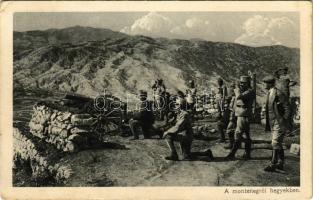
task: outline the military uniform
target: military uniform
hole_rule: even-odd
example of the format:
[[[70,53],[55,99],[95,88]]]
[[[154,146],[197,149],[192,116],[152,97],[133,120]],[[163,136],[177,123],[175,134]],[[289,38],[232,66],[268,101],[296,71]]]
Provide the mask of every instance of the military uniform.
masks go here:
[[[160,79],[156,81],[156,82],[152,87],[152,88],[154,92],[154,106],[158,109],[160,110],[160,119],[163,120],[164,120],[165,110],[164,106],[166,106],[165,97],[166,99],[166,88],[164,84],[162,79]]]
[[[186,111],[185,110],[181,110],[179,114],[177,116],[175,125],[168,130],[166,131],[164,136],[170,149],[171,153],[171,154],[168,158],[171,160],[178,160],[178,156],[174,143],[174,141],[178,141],[180,144],[182,151],[183,157],[188,159],[191,155],[191,146],[193,139],[193,133],[191,125],[191,118],[190,114]]]
[[[188,110],[190,110],[194,115],[195,108],[195,104],[197,89],[195,88],[191,88],[186,90],[186,95],[187,95],[186,99],[188,106]]]
[[[154,116],[152,108],[152,102],[145,99],[140,102],[139,109],[137,113],[135,113],[132,119],[130,119],[129,123],[131,131],[134,137],[134,139],[139,139],[138,128],[141,127],[144,137],[145,138],[149,138],[153,135],[154,135],[156,131],[154,127],[153,128],[154,120]],[[140,95],[146,96],[148,94],[145,92],[141,92]]]
[[[289,76],[287,75],[281,75],[277,80],[276,84],[276,88],[280,90],[280,91],[284,93],[285,96],[289,98],[290,96],[290,89],[289,85],[291,81],[290,80]]]
[[[219,112],[223,112],[224,108],[223,110],[227,96],[227,87],[224,85],[221,86],[220,85],[217,89],[216,100],[218,102],[216,102],[218,106]]]
[[[246,84],[246,88],[244,89],[236,88],[235,91],[235,98],[236,98],[234,107],[235,111],[235,117],[237,117],[236,127],[235,131],[235,135],[234,139],[235,139],[233,147],[231,151],[228,155],[227,158],[229,158],[233,159],[243,140],[245,143],[245,154],[242,156],[246,159],[250,159],[251,146],[250,129],[250,121],[252,114],[252,107],[255,95],[254,94],[254,90],[250,87],[249,86],[250,81],[250,77],[246,76],[241,76],[240,78],[240,82]],[[242,136],[245,135],[245,138]]]
[[[237,119],[237,117],[235,115],[235,104],[236,98],[234,94],[231,98],[229,105],[229,113],[230,111],[229,117],[229,121],[226,130],[226,134],[228,135],[229,139],[229,145],[224,148],[228,149],[231,149],[233,147],[234,141],[234,135],[236,127]]]
[[[221,85],[217,88],[216,103],[218,106],[218,114],[217,129],[220,134],[220,141],[223,142],[225,141],[225,131],[224,131],[227,127],[227,126],[229,119],[229,113],[228,104],[226,100],[227,96],[227,88],[223,83],[222,79],[219,79],[220,82],[221,80]]]
[[[288,74],[288,68],[286,67],[287,68],[282,68],[278,69],[275,73],[276,77],[275,86],[278,90],[286,96],[291,106],[292,103],[290,97],[290,87],[291,87],[297,84],[297,82],[291,80],[290,76]],[[293,118],[295,113],[291,111],[291,112],[289,119],[290,127],[292,130],[293,122]],[[290,134],[291,130],[287,130],[288,133],[286,134]]]
[[[290,115],[290,108],[288,98],[284,92],[274,86],[275,80],[273,76],[268,76],[263,79],[263,82],[268,83],[273,85],[269,90],[267,96],[265,111],[266,119],[266,130],[271,131],[272,137],[272,150],[273,148],[271,164],[263,170],[267,171],[273,171],[277,168],[279,169],[283,169],[284,159],[284,152],[282,144],[286,131],[290,129],[290,125],[289,121]]]

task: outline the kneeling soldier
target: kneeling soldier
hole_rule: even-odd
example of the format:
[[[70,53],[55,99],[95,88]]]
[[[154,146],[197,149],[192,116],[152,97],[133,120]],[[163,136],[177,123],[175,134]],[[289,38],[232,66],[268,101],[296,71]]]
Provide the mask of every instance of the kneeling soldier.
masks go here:
[[[273,76],[268,76],[263,79],[263,81],[265,84],[268,91],[265,110],[266,120],[266,130],[271,131],[272,137],[272,155],[271,164],[264,169],[264,170],[269,172],[274,171],[277,169],[283,170],[284,158],[284,152],[282,144],[283,140],[286,130],[290,129],[289,117],[290,115],[290,108],[288,98],[283,91],[275,87],[275,80]]]
[[[163,138],[165,138],[169,147],[171,152],[170,156],[165,157],[165,159],[170,160],[178,160],[178,156],[174,143],[174,141],[179,141],[181,148],[184,160],[192,159],[191,158],[191,146],[193,139],[192,122],[190,114],[186,111],[187,109],[187,104],[184,98],[180,96],[179,96],[177,100],[177,106],[176,108],[177,116],[175,125],[168,130],[164,132]]]

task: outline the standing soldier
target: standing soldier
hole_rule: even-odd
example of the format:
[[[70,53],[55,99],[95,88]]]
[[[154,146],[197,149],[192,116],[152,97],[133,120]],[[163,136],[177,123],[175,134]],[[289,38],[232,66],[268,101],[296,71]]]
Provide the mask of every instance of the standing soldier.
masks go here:
[[[266,171],[271,172],[277,169],[283,170],[284,160],[284,152],[282,144],[285,133],[289,129],[290,125],[288,121],[289,119],[290,111],[289,102],[287,97],[284,92],[283,92],[275,86],[275,78],[272,76],[268,76],[263,79],[265,87],[268,91],[265,110],[266,116],[266,130],[271,131],[272,137],[272,155],[271,164],[263,169]]]
[[[291,104],[290,95],[290,87],[291,87],[297,84],[297,82],[293,81],[291,81],[289,76],[288,73],[289,69],[286,67],[284,68],[280,68],[277,70],[276,70],[274,74],[277,80],[275,84],[276,85],[275,87],[281,91],[287,98],[290,104]],[[290,115],[289,124],[290,122],[290,130],[285,130],[288,132],[285,134],[289,135],[291,132],[291,131],[293,124],[293,119],[294,113],[293,111]]]
[[[195,110],[195,105],[196,97],[197,89],[195,88],[195,84],[193,80],[190,80],[189,83],[189,89],[186,90],[186,95],[187,95],[186,99],[188,106],[188,110],[192,111],[192,114],[194,114]]]
[[[133,117],[129,122],[130,128],[133,135],[133,140],[135,140],[139,139],[138,128],[139,127],[141,127],[145,139],[149,138],[156,133],[157,133],[154,127],[153,128],[154,120],[154,116],[152,108],[152,102],[147,100],[147,92],[142,90],[140,90],[139,95],[140,103],[139,110]]]
[[[165,138],[169,147],[171,152],[170,156],[165,157],[165,159],[170,160],[178,160],[178,156],[174,143],[174,141],[178,141],[180,144],[184,160],[190,160],[191,158],[191,146],[193,139],[192,122],[190,114],[187,111],[187,107],[186,102],[182,95],[182,92],[179,92],[178,95],[176,111],[177,113],[176,121],[175,125],[166,131],[164,133],[163,138]]]
[[[251,72],[252,71],[248,71],[248,75],[250,76],[251,84],[250,82],[251,86],[251,87],[254,91],[254,99],[252,109],[252,115],[253,113],[252,118],[253,122],[256,122],[257,117],[256,112],[257,107],[256,96],[256,74]]]
[[[234,90],[236,87],[235,83],[232,83],[230,87],[230,94],[228,98],[229,104],[228,109],[229,107],[229,121],[227,127],[226,132],[229,138],[229,144],[223,148],[227,149],[231,149],[233,148],[234,140],[234,135],[237,121],[237,117],[235,115],[235,103],[236,99],[235,95]]]
[[[241,145],[241,142],[244,141],[245,143],[245,152],[243,156],[244,159],[250,159],[251,145],[252,142],[250,136],[250,120],[252,113],[252,106],[254,99],[254,90],[251,88],[250,83],[250,77],[248,76],[241,76],[240,79],[240,83],[239,87],[237,86],[234,91],[236,99],[235,104],[235,115],[237,118],[237,120],[235,132],[235,141],[230,153],[228,154],[226,158],[231,160],[235,158],[235,155],[237,151]],[[243,138],[243,134],[245,134],[245,138]]]
[[[163,120],[164,120],[164,109],[165,102],[166,88],[164,84],[162,79],[157,79],[159,80],[156,80],[152,87],[154,94],[154,104],[156,108],[160,111],[160,119]]]
[[[218,81],[218,88],[216,96],[216,101],[218,108],[218,116],[217,129],[220,134],[220,142],[225,142],[225,130],[228,123],[228,120],[229,116],[227,110],[226,106],[225,108],[226,103],[227,93],[227,88],[224,84],[223,79],[219,78],[218,77],[217,83]]]

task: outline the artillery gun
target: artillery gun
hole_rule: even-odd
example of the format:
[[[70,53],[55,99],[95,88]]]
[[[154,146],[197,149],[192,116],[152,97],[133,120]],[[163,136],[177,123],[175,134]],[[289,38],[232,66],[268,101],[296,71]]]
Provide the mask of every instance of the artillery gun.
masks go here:
[[[95,98],[88,97],[81,95],[75,94],[71,94],[67,93],[64,98],[60,100],[61,105],[68,107],[76,106],[82,108],[81,112],[90,114],[93,118],[97,119],[92,123],[93,130],[91,131],[98,132],[102,134],[108,134],[108,135],[117,133],[122,131],[122,125],[125,120],[126,122],[127,114],[127,105],[121,101],[117,98],[111,95],[100,95]]]

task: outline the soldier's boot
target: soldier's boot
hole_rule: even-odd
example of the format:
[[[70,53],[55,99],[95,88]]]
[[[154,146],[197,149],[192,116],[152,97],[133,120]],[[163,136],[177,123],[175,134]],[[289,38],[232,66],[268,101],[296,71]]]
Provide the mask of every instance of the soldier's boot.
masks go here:
[[[178,160],[178,155],[174,153],[173,152],[170,156],[166,156],[165,159],[168,160],[178,161],[179,159]]]
[[[182,150],[183,160],[193,160],[193,158],[191,152],[191,141],[187,140],[184,140],[180,142],[181,150]]]
[[[278,165],[277,163],[276,168],[280,170],[284,170],[284,162],[285,158],[284,153],[284,149],[282,148],[283,149],[279,149],[278,154]]]
[[[142,127],[142,128],[144,139],[150,139],[151,137],[152,134],[153,136],[153,132],[154,128],[151,126],[146,126]]]
[[[172,160],[177,161],[178,159],[178,155],[174,144],[174,140],[169,136],[167,136],[166,139],[166,141],[168,145],[171,152],[171,154],[170,155],[165,157],[166,160]]]
[[[157,128],[156,133],[159,137],[159,139],[162,139],[163,138],[164,130],[162,129],[158,129]]]
[[[251,159],[251,146],[252,142],[251,139],[247,139],[245,142],[245,151],[242,157],[243,159],[247,160]]]
[[[129,123],[131,132],[133,136],[134,137],[130,139],[132,140],[138,140],[139,138],[139,136],[137,128],[137,123],[136,122],[131,120]]]
[[[214,158],[213,154],[211,150],[212,149],[208,149],[204,151],[203,154],[207,156],[210,160],[213,160]]]
[[[228,145],[224,146],[225,149],[232,149],[234,144],[234,132],[232,131],[233,132],[228,132],[229,140],[229,141]]]
[[[264,168],[264,171],[269,172],[274,172],[276,170],[278,159],[278,154],[279,150],[278,149],[274,149],[273,151],[272,149],[272,155],[271,164]]]
[[[158,136],[160,140],[163,136],[164,130],[163,128],[157,128],[153,126],[152,125],[149,131],[149,135],[152,136]]]
[[[232,148],[230,153],[226,156],[226,160],[233,160],[235,159],[235,155],[237,151],[241,145],[241,141],[240,140],[236,140],[234,143],[233,148]]]

